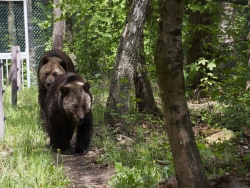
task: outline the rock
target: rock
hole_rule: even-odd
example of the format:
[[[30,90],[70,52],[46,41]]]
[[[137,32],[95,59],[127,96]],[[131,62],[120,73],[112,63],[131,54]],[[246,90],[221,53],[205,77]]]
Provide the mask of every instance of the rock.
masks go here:
[[[209,136],[213,134],[221,131],[221,129],[219,128],[215,129],[204,129],[199,131],[199,134],[203,136]]]
[[[210,136],[206,138],[205,138],[209,143],[216,142],[216,143],[231,139],[233,136],[234,138],[234,132],[230,130],[223,130],[217,133],[213,134]]]
[[[175,176],[173,176],[167,180],[166,179],[162,179],[159,183],[158,187],[156,188],[178,188],[178,184]]]

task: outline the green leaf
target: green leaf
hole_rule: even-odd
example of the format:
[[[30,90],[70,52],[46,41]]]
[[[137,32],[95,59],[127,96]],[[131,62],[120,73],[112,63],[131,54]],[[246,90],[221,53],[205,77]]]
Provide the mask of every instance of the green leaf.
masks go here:
[[[123,170],[123,168],[122,163],[118,162],[117,161],[114,165],[117,172],[122,172]]]
[[[205,59],[200,60],[198,61],[198,65],[202,64],[203,65],[207,65],[205,64],[209,62],[209,61]]]
[[[213,62],[216,60],[212,60],[212,62],[209,62],[207,66],[208,69],[212,71],[215,67],[216,69],[216,64]]]

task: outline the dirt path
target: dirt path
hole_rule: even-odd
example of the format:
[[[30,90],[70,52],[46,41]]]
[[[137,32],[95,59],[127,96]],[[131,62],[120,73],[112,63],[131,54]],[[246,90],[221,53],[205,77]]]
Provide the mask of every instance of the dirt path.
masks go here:
[[[89,151],[87,155],[83,156],[77,157],[70,155],[62,155],[62,159],[64,163],[64,164],[68,171],[67,175],[71,182],[69,187],[72,188],[108,188],[108,180],[109,182],[111,176],[115,173],[114,168],[106,167],[96,163],[96,158],[98,157],[98,153],[94,151]]]
[[[97,148],[89,148],[89,152],[86,155],[77,157],[72,155],[73,152],[75,147],[75,140],[76,138],[74,134],[71,144],[72,148],[71,150],[61,154],[58,161],[63,162],[63,163],[67,171],[67,176],[71,181],[69,188],[111,188],[108,184],[110,178],[115,172],[114,168],[105,166],[106,165],[98,164],[96,161],[100,154]]]

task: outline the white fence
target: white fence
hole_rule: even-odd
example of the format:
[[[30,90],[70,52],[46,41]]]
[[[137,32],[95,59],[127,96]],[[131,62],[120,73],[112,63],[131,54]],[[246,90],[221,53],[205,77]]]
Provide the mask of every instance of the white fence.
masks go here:
[[[1,1],[13,1],[11,2],[18,1],[23,2],[23,7],[24,21],[23,25],[24,23],[25,37],[24,35],[25,41],[25,52],[22,52],[20,53],[22,77],[22,86],[27,85],[25,86],[30,87],[30,67],[29,54],[29,50],[28,31],[28,25],[27,6],[27,0],[0,0]],[[11,53],[0,53],[0,63],[3,63],[2,72],[2,83],[4,82],[4,78],[8,79],[8,75],[11,62]],[[24,74],[23,69],[24,71],[23,63],[25,58],[26,70],[26,74],[27,84],[24,84]]]
[[[23,88],[25,86],[30,87],[30,75],[29,58],[29,54],[25,52],[21,52],[20,55],[21,63],[20,61],[21,73],[21,82]],[[7,80],[9,75],[10,68],[11,62],[12,56],[11,58],[11,53],[0,53],[0,64],[1,62],[3,66],[1,70],[2,74],[2,85],[4,85],[4,80]],[[26,70],[24,73],[24,64],[26,64]],[[25,77],[27,81],[25,84]],[[25,74],[27,75],[24,75]]]

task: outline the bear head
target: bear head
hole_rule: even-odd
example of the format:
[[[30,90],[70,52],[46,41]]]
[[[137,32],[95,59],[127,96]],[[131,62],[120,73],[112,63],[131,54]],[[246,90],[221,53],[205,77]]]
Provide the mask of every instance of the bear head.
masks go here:
[[[47,90],[54,82],[57,77],[67,72],[67,62],[64,60],[59,59],[61,58],[55,57],[51,57],[43,56],[41,61],[42,65],[42,66],[39,72],[39,77],[40,81],[45,88]]]
[[[90,92],[89,93],[90,86],[88,82],[76,81],[72,81],[65,85],[61,85],[60,88],[60,94],[59,103],[63,103],[61,105],[59,104],[64,112],[68,118],[72,118],[74,124],[77,125],[81,125],[83,122],[86,115],[90,112],[92,104],[92,100]]]

